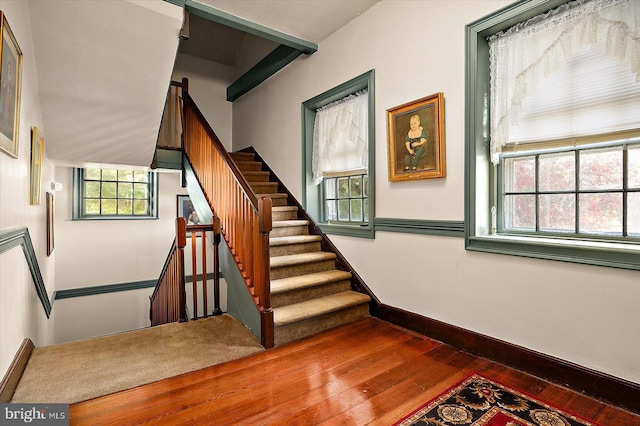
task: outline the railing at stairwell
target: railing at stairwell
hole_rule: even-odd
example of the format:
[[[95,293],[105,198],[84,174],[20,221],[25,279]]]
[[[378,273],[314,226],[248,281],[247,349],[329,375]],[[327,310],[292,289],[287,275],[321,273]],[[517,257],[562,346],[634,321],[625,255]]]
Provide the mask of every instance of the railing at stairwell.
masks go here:
[[[188,83],[183,79],[183,110],[183,149],[214,215],[220,219],[223,236],[232,254],[260,314],[262,345],[268,348],[274,345],[274,332],[273,313],[271,308],[270,283],[269,234],[272,228],[271,198],[258,198],[251,189],[213,130],[188,94]]]
[[[172,245],[153,293],[150,299],[150,314],[151,326],[159,325],[178,321],[182,322],[187,320],[186,309],[186,296],[184,272],[184,248],[186,245],[186,221],[181,217],[176,220],[176,237]]]
[[[188,84],[187,79],[183,79],[181,82],[171,81],[169,87],[158,134],[154,156],[151,167],[154,168],[157,166],[157,157],[158,149],[173,150],[178,151],[182,149],[182,107],[181,94],[183,89]]]
[[[217,249],[220,238],[220,224],[218,220],[214,220],[214,224],[207,224],[186,226],[185,219],[181,217],[176,219],[176,235],[153,293],[150,297],[150,318],[152,326],[175,322],[183,322],[188,320],[185,268],[185,248],[187,244],[187,232],[190,232],[192,266],[191,270],[192,292],[192,319],[205,318],[211,315],[220,315],[222,312],[220,308],[220,286],[217,261],[218,257]],[[210,314],[208,308],[207,282],[208,271],[206,254],[207,242],[207,233],[213,231],[213,299],[214,309]],[[202,303],[198,301],[198,283],[201,283]],[[197,264],[200,259],[201,263],[201,274],[197,274],[198,268]],[[196,240],[200,242],[200,250],[198,250]],[[199,307],[202,307],[202,315],[199,315]]]

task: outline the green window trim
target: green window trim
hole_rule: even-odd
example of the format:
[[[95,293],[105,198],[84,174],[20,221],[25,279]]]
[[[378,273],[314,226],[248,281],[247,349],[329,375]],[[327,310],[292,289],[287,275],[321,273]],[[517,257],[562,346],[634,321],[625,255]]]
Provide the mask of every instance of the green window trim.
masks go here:
[[[158,219],[158,177],[156,172],[146,172],[148,176],[148,210],[147,214],[141,215],[88,215],[84,214],[84,199],[83,192],[85,176],[84,178],[85,169],[81,168],[73,168],[73,197],[72,220],[154,220]]]
[[[516,24],[555,8],[566,2],[566,0],[522,0],[465,26],[465,59],[465,92],[466,96],[465,109],[465,246],[467,250],[593,265],[634,270],[640,270],[640,245],[610,242],[574,241],[569,239],[495,235],[491,235],[491,217],[490,206],[495,205],[493,185],[498,185],[494,175],[495,169],[490,162],[488,131],[486,127],[489,92],[489,47],[486,39],[488,36],[507,29]]]
[[[374,81],[375,73],[373,69],[367,72],[304,102],[302,106],[302,173],[303,177],[302,194],[303,207],[317,223],[324,233],[329,234],[368,238],[375,238],[375,229],[374,225],[375,213],[375,95]],[[328,223],[323,220],[322,189],[323,185],[315,185],[313,181],[312,163],[313,141],[313,133],[316,111],[320,107],[345,97],[366,88],[368,92],[368,112],[369,116],[368,141],[369,156],[368,165],[369,186],[368,191],[368,222],[352,224],[346,223]]]

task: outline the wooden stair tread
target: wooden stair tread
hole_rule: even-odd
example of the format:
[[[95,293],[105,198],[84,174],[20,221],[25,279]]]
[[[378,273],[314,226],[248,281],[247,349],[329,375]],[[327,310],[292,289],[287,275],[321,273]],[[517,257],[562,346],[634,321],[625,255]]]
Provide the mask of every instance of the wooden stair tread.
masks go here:
[[[309,221],[301,219],[291,219],[293,220],[273,221],[272,223],[272,227],[275,228],[293,227],[298,226],[305,226],[309,225]]]
[[[303,289],[307,288],[344,280],[351,280],[352,274],[346,271],[336,270],[331,270],[329,271],[319,272],[270,281],[272,294],[278,294],[290,291]]]
[[[270,237],[270,246],[280,246],[294,244],[301,244],[321,241],[322,237],[318,235],[293,235],[295,236],[274,237]]]
[[[272,209],[274,212],[279,212],[296,211],[299,209],[295,206],[276,206],[272,207]]]
[[[335,259],[337,254],[329,252],[320,252],[315,252],[281,256],[279,256],[270,258],[270,268],[276,268],[316,262]]]
[[[275,308],[273,308],[274,324],[278,327],[316,317],[334,312],[350,307],[368,303],[371,298],[367,295],[351,291],[343,292],[316,298]]]

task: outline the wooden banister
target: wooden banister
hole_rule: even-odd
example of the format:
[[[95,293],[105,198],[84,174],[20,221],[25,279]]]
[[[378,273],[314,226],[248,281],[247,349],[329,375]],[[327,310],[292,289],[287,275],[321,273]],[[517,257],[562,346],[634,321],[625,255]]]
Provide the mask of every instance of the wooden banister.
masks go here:
[[[205,318],[210,315],[208,309],[207,279],[208,271],[206,251],[207,247],[207,232],[214,232],[213,239],[214,244],[220,240],[219,224],[216,231],[216,224],[186,225],[185,219],[181,217],[176,219],[176,236],[155,289],[150,298],[151,302],[150,317],[152,326],[179,321],[187,321],[184,252],[187,242],[187,232],[191,233],[192,256],[192,266],[193,314],[192,319]],[[222,314],[220,306],[217,247],[214,247],[214,311],[210,314],[217,315]],[[203,298],[202,304],[198,303],[198,285],[200,281]],[[201,268],[201,274],[197,273],[198,259],[202,259]],[[198,250],[196,242],[200,238],[200,250]],[[198,314],[202,305],[202,314]]]
[[[151,306],[150,309],[150,318],[152,326],[173,322],[181,321],[186,321],[186,295],[184,287],[184,248],[186,245],[185,229],[186,225],[185,219],[181,217],[176,219],[176,237],[172,245],[153,293],[150,297]]]
[[[211,209],[215,216],[220,220],[221,232],[236,262],[247,287],[254,299],[262,320],[262,344],[266,347],[273,347],[273,316],[271,311],[270,284],[269,233],[272,227],[271,198],[258,198],[188,93],[188,83],[183,79],[182,87],[183,123],[183,149]]]

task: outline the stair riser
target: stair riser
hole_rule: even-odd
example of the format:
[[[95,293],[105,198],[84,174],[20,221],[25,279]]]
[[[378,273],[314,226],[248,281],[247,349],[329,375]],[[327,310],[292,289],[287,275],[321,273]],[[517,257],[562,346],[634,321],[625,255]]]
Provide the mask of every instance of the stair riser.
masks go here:
[[[288,255],[314,252],[321,251],[321,246],[320,242],[308,242],[310,243],[291,244],[279,246],[270,247],[270,256],[272,257]]]
[[[278,187],[277,185],[273,185],[268,182],[250,182],[251,187],[255,193],[266,194],[278,193]]]
[[[298,322],[275,328],[275,345],[277,346],[333,328],[352,322],[365,317],[369,315],[369,308],[368,304],[364,304],[354,306],[328,314]]]
[[[251,153],[246,153],[237,152],[233,153],[229,153],[232,159],[237,162],[238,161],[254,161],[255,159],[255,154]]]
[[[244,175],[246,180],[251,184],[252,183],[265,182],[269,182],[270,176],[268,173],[261,173],[257,174],[245,173]]]
[[[272,206],[286,206],[287,204],[287,199],[285,198],[272,198]]]
[[[319,285],[309,288],[295,290],[279,294],[272,294],[272,307],[274,308],[285,305],[305,301],[313,298],[325,296],[350,290],[350,280],[343,280]]]
[[[270,278],[273,280],[317,272],[320,272],[335,269],[335,260],[332,259],[323,261],[306,263],[288,266],[275,268],[272,267],[270,271]]]
[[[272,214],[272,220],[274,221],[293,220],[297,219],[297,212],[295,211],[289,211],[281,212],[273,211]]]
[[[261,171],[262,166],[261,163],[255,162],[236,162],[236,164],[241,172],[248,171]]]
[[[270,237],[280,237],[300,235],[308,235],[308,225],[302,225],[300,226],[275,227],[274,227],[270,233]]]

